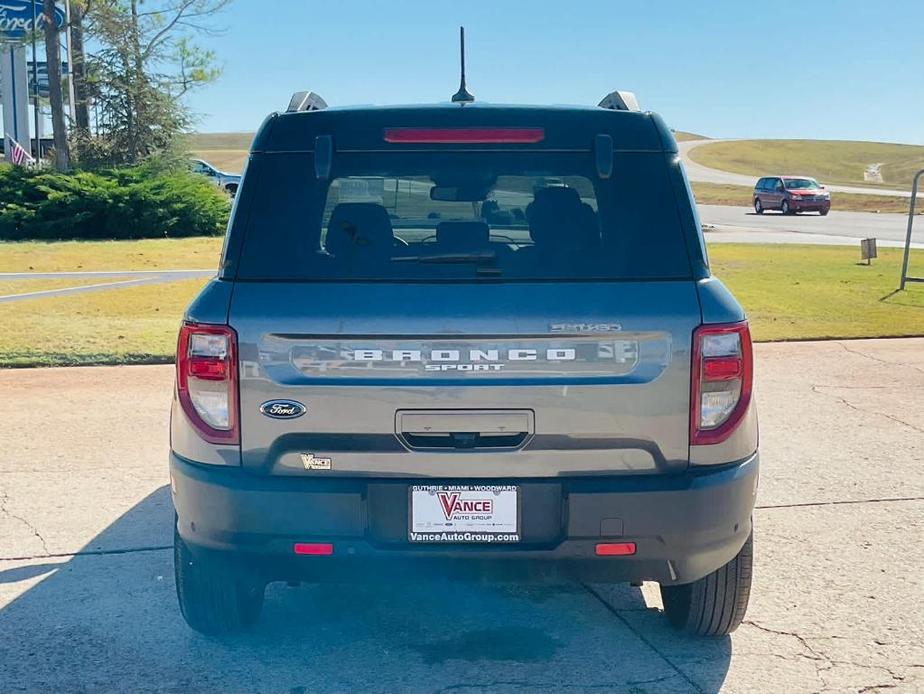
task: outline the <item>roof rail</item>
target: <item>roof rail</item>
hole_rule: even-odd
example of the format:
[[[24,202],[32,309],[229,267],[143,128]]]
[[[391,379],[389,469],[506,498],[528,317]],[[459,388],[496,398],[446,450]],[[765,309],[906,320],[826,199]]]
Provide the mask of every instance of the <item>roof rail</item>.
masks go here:
[[[617,90],[608,94],[602,99],[598,105],[600,107],[612,110],[635,111],[640,111],[639,103],[634,92],[621,90]]]
[[[293,94],[286,110],[287,113],[307,111],[314,111],[326,109],[328,105],[320,95],[310,91],[300,91]]]

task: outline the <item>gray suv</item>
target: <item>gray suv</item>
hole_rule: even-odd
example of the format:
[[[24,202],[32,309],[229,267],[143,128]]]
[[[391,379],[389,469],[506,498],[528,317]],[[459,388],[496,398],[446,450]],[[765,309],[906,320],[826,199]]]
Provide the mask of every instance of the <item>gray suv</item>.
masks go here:
[[[669,622],[700,635],[727,634],[743,620],[751,584],[753,510],[758,480],[758,440],[750,334],[743,310],[711,271],[696,209],[671,133],[659,116],[635,109],[635,99],[615,93],[593,108],[496,106],[469,103],[411,107],[326,108],[321,99],[300,92],[287,112],[270,115],[256,135],[225,241],[220,270],[187,310],[179,335],[169,471],[175,511],[175,572],[180,608],[190,627],[210,635],[245,628],[257,621],[269,581],[381,581],[453,575],[528,581],[557,576],[592,582],[658,582]]]

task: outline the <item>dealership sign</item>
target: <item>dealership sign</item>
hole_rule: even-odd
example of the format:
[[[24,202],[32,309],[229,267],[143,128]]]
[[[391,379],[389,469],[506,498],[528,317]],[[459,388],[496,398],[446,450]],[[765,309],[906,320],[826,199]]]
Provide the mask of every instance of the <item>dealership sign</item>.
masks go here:
[[[26,37],[35,29],[33,21],[37,20],[39,30],[43,29],[45,22],[43,3],[35,0],[0,0],[0,41],[9,40],[18,40]],[[60,29],[65,23],[65,12],[56,5],[55,10],[55,23]]]

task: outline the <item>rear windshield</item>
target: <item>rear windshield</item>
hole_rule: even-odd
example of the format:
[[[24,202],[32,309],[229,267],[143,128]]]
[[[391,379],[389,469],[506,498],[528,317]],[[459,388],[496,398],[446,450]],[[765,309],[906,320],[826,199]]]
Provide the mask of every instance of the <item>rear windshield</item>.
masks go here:
[[[617,153],[612,177],[599,179],[589,153],[442,152],[336,153],[330,178],[316,180],[311,153],[257,154],[249,166],[237,215],[246,214],[248,222],[236,278],[246,280],[349,281],[417,281],[686,279],[692,276],[663,153]]]

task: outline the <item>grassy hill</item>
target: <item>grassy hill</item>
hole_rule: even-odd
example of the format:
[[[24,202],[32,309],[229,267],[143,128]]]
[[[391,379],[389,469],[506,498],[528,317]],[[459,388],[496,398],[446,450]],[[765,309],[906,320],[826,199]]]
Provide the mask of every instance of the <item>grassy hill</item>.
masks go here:
[[[883,182],[878,186],[890,188],[909,188],[915,172],[924,168],[924,146],[850,141],[804,140],[742,140],[714,143],[692,150],[689,156],[697,163],[720,170],[751,175],[756,177],[773,173],[787,173],[813,176],[825,183],[877,186],[864,180],[864,170],[871,164],[880,163]]]

